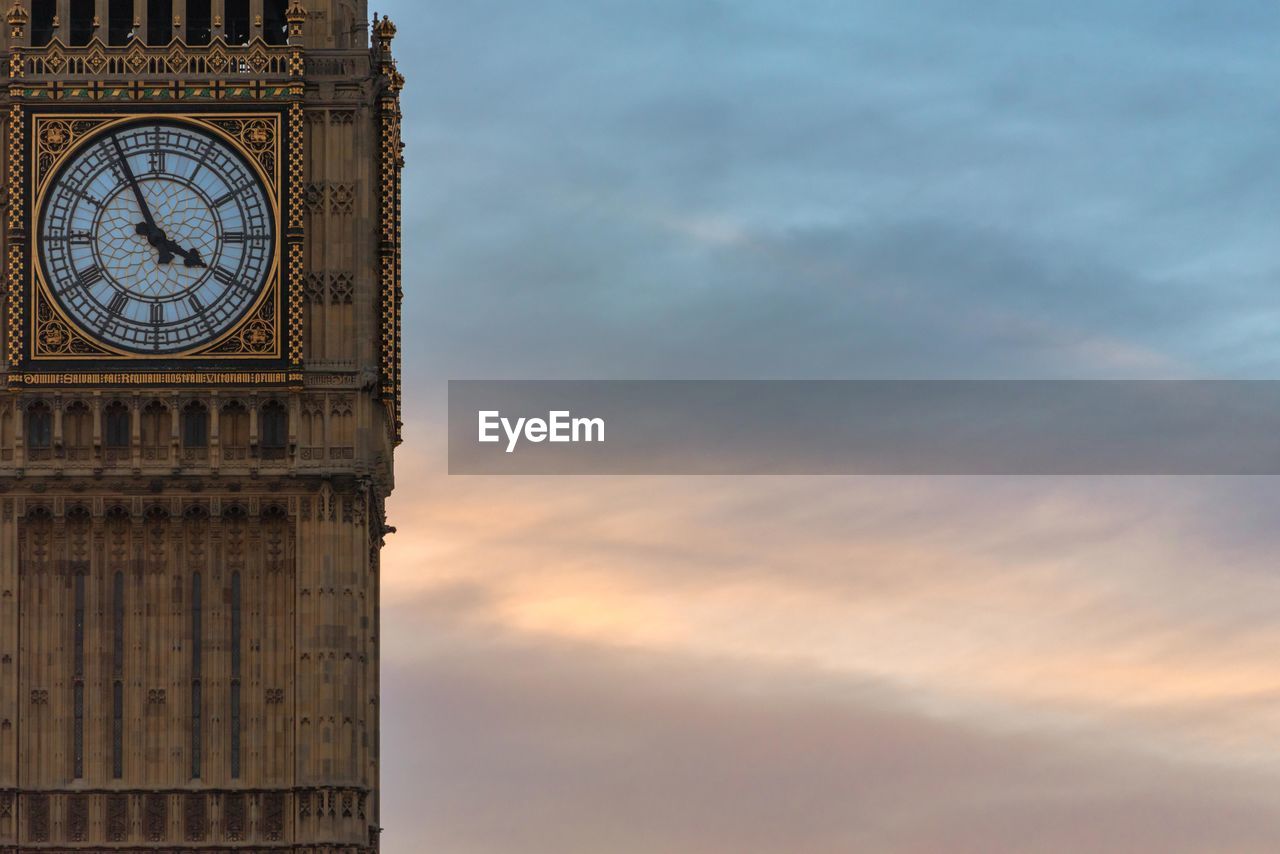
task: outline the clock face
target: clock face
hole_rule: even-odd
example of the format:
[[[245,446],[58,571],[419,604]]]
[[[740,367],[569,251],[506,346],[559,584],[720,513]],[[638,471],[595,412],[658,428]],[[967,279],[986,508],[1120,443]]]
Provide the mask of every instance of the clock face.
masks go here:
[[[39,256],[47,284],[61,307],[85,332],[111,347],[134,353],[158,355],[181,353],[214,341],[233,328],[255,303],[266,286],[274,264],[276,233],[268,192],[258,174],[235,149],[215,134],[180,122],[150,121],[113,126],[78,149],[58,171],[43,195],[38,222]]]

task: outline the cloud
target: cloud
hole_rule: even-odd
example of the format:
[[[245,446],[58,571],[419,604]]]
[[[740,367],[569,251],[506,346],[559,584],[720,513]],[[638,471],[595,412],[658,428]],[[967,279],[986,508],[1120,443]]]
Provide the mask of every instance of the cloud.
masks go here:
[[[979,13],[949,3],[866,5],[662,2],[641,7],[486,3],[439,9],[414,33],[408,131],[410,146],[407,279],[411,361],[428,377],[1151,376],[1257,373],[1276,359],[1264,319],[1279,314],[1272,287],[1280,253],[1266,236],[1280,175],[1266,165],[1280,132],[1267,118],[1277,61],[1269,51],[1240,50],[1274,13],[1246,3],[1208,31],[1181,29],[1198,15],[1139,2],[1076,5],[1069,14],[1000,3]]]
[[[1280,580],[1269,563],[1275,535],[1255,520],[1230,518],[1221,508],[1248,503],[1275,508],[1280,501],[1273,481],[1232,479],[1024,478],[494,478],[440,479],[419,495],[399,494],[392,509],[401,528],[386,562],[384,589],[396,599],[420,600],[428,622],[441,602],[463,601],[472,619],[534,637],[630,647],[667,655],[722,656],[779,667],[789,664],[842,678],[871,677],[900,686],[922,709],[967,720],[1105,726],[1132,744],[1174,755],[1240,762],[1280,736],[1267,710],[1268,697],[1280,696],[1280,671],[1271,662]],[[418,648],[414,634],[388,636],[389,648],[410,659]]]
[[[532,637],[465,620],[420,622],[416,609],[392,608],[388,622],[414,621],[423,648],[412,664],[393,660],[383,673],[388,707],[417,710],[386,721],[384,743],[398,746],[384,778],[386,849],[391,853],[434,849],[466,854],[564,852],[740,854],[886,852],[1269,851],[1280,828],[1270,797],[1277,780],[1249,770],[1170,761],[1111,743],[1106,732],[994,729],[930,717],[899,702],[893,690],[867,680],[820,677],[800,669],[747,666],[730,659],[675,656]]]
[[[1280,243],[1274,240],[1278,7],[1256,0],[1206,4],[1131,0],[864,3],[695,0],[422,4],[396,0],[408,136],[406,231],[408,427],[385,567],[384,825],[387,851],[655,854],[1273,851],[1276,838],[1277,544],[1277,485],[1270,479],[619,479],[445,478],[441,438],[445,378],[1274,376]]]

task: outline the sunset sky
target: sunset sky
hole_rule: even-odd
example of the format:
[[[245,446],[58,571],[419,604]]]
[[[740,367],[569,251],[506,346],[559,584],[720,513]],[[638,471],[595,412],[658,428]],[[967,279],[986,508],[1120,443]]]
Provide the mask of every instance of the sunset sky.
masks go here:
[[[1275,852],[1280,832],[1280,479],[1266,478],[447,477],[444,398],[448,379],[1280,378],[1280,89],[1280,6],[1269,0],[958,1],[564,0],[444,3],[403,0],[376,7],[396,20],[406,109],[406,423],[383,580],[383,848],[390,854],[987,854],[991,852]]]

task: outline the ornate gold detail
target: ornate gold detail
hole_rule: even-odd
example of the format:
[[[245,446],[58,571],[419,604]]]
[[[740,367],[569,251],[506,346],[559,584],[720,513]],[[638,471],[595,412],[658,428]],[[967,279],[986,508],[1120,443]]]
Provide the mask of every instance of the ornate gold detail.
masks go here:
[[[36,150],[36,166],[35,185],[39,187],[52,168],[79,138],[104,124],[108,119],[42,119],[35,134]]]
[[[403,149],[399,93],[403,82],[389,56],[390,42],[396,32],[394,26],[385,18],[375,24],[375,31],[384,57],[382,69],[389,79],[380,101],[381,138],[380,161],[381,195],[380,221],[381,231],[380,264],[381,294],[381,392],[397,442],[401,435],[402,330],[401,326],[402,280],[401,212]]]
[[[29,22],[29,14],[24,7],[20,0],[14,0],[6,16],[6,20],[10,28],[10,35],[13,41],[17,41],[21,40],[25,28]]]
[[[397,29],[389,17],[382,17],[380,20],[376,12],[373,21],[373,32],[377,48],[381,54],[386,54],[390,52],[391,43],[397,33]]]
[[[7,318],[8,322],[8,361],[11,366],[20,363],[22,351],[22,310],[21,306],[22,294],[21,280],[24,267],[24,254],[22,248],[14,243],[8,247],[6,263],[9,285]]]
[[[278,371],[122,371],[112,372],[90,371],[61,371],[49,373],[26,373],[10,375],[11,384],[33,387],[51,387],[96,385],[165,386],[216,385],[220,386],[239,385],[252,386],[301,381],[302,375]]]
[[[51,175],[79,146],[84,137],[111,124],[133,120],[139,115],[105,114],[36,114],[32,124],[33,151],[26,155],[22,107],[13,104],[10,111],[8,221],[10,238],[7,255],[9,296],[9,355],[11,364],[21,364],[24,352],[24,324],[31,334],[31,359],[75,360],[80,359],[112,360],[145,358],[98,344],[61,311],[33,262],[28,264],[25,242],[13,239],[15,233],[23,236],[28,205],[22,164],[30,158],[34,191],[30,204],[31,217],[35,218],[39,200]],[[261,297],[245,317],[227,336],[184,356],[195,357],[281,358],[285,356],[280,319],[283,298],[280,263],[287,234],[281,233],[277,246],[277,259]],[[279,186],[282,138],[279,113],[264,112],[256,114],[185,114],[175,118],[210,128],[227,139],[260,168],[274,207],[279,211]],[[289,300],[291,325],[295,284],[291,278]],[[300,329],[291,330],[294,340],[301,341]],[[24,305],[30,305],[30,316],[25,315]],[[289,263],[294,264],[291,247]],[[29,281],[31,298],[26,296]]]
[[[240,142],[242,149],[256,160],[268,176],[273,185],[278,182],[279,143],[278,120],[274,117],[257,118],[213,119],[210,123],[221,128]]]
[[[72,325],[64,320],[51,304],[46,294],[45,287],[36,287],[34,295],[35,310],[33,347],[35,356],[51,358],[73,356],[80,357],[89,356],[108,357],[108,352],[77,332]]]
[[[288,68],[291,79],[301,80],[305,72],[306,65],[302,47],[303,43],[303,29],[309,13],[299,0],[291,0],[290,4],[285,13],[285,19],[287,23],[287,43],[291,49]]]
[[[257,310],[241,324],[233,335],[216,347],[207,352],[211,355],[235,356],[252,355],[270,355],[277,352],[277,331],[274,303],[269,301],[261,304]]]
[[[303,356],[303,314],[301,281],[303,276],[303,248],[300,242],[290,243],[288,260],[290,284],[289,291],[289,329],[290,333],[289,360],[292,365],[301,365]]]
[[[25,248],[19,237],[23,234],[25,205],[23,196],[24,186],[23,166],[25,146],[24,133],[24,112],[20,105],[12,104],[9,111],[7,133],[8,145],[7,192],[7,222],[8,234],[6,258],[6,270],[8,290],[7,308],[8,334],[8,362],[11,367],[20,362],[23,346],[23,328],[22,315],[25,262]]]
[[[286,78],[294,76],[293,61],[298,49],[293,46],[269,45],[259,36],[244,45],[229,45],[221,34],[214,36],[209,45],[189,45],[179,40],[164,46],[148,46],[136,39],[126,46],[108,46],[96,35],[84,46],[68,47],[56,40],[42,48],[29,48],[21,55],[15,76],[69,75],[98,79],[136,79],[144,75],[190,75],[194,78],[207,80],[209,75],[234,77],[244,80],[266,77]],[[10,21],[15,12],[10,9]]]
[[[299,0],[292,0],[285,14],[285,19],[291,28],[291,35],[301,35],[301,29],[307,18],[307,10]],[[296,33],[292,30],[296,28]]]
[[[288,123],[289,148],[288,159],[290,193],[288,211],[288,228],[293,229],[302,229],[304,224],[302,190],[304,160],[303,149],[303,111],[301,103],[295,101],[288,106]]]
[[[289,361],[292,367],[301,366],[303,358],[303,269],[304,265],[303,238],[304,220],[302,195],[304,139],[303,110],[301,101],[294,101],[288,107],[288,134],[289,142],[288,165],[288,229],[289,233],[287,281],[288,293]]]

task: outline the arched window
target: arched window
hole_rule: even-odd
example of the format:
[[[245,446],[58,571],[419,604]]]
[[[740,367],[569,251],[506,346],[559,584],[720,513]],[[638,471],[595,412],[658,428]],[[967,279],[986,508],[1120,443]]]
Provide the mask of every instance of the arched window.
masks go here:
[[[83,402],[73,402],[65,410],[63,420],[63,443],[67,460],[82,461],[90,459],[92,451],[93,433],[93,418],[89,406]]]
[[[202,459],[207,457],[209,422],[208,410],[202,403],[193,401],[182,410],[182,440],[185,456],[189,459]]]
[[[31,46],[45,46],[52,40],[54,32],[54,20],[56,12],[56,0],[33,0],[31,12]]]
[[[287,27],[285,16],[287,0],[265,0],[263,20],[263,37],[268,44],[283,45],[287,43]]]
[[[250,5],[249,0],[225,0],[224,12],[225,20],[225,38],[227,43],[235,45],[245,44],[249,41],[250,23]]]
[[[134,0],[109,0],[108,15],[108,43],[113,46],[126,45],[134,33]]]
[[[248,457],[249,447],[249,413],[245,406],[237,401],[232,401],[223,407],[220,417],[219,436],[223,460],[243,460]]]
[[[147,44],[154,46],[164,46],[169,44],[173,37],[173,5],[172,0],[147,0]]]
[[[106,406],[103,411],[103,441],[105,448],[109,451],[127,451],[131,443],[131,421],[129,407],[121,401],[113,401]]]
[[[262,406],[259,426],[261,454],[264,459],[285,459],[288,440],[288,414],[284,405],[277,401],[270,401]]]
[[[88,44],[93,35],[94,30],[95,0],[70,0],[70,45],[75,46],[83,46]]]
[[[0,413],[0,460],[9,461],[14,460],[15,440],[14,429],[15,417],[13,412],[6,406]]]
[[[168,458],[171,432],[169,411],[161,401],[153,401],[143,409],[141,423],[142,455],[145,460],[163,460]]]
[[[52,445],[52,412],[49,406],[43,402],[36,402],[28,407],[26,415],[26,441],[29,458],[33,460],[46,460],[50,458]]]
[[[211,0],[188,0],[186,7],[187,22],[186,35],[186,42],[191,45],[205,45],[210,42],[211,34]]]

